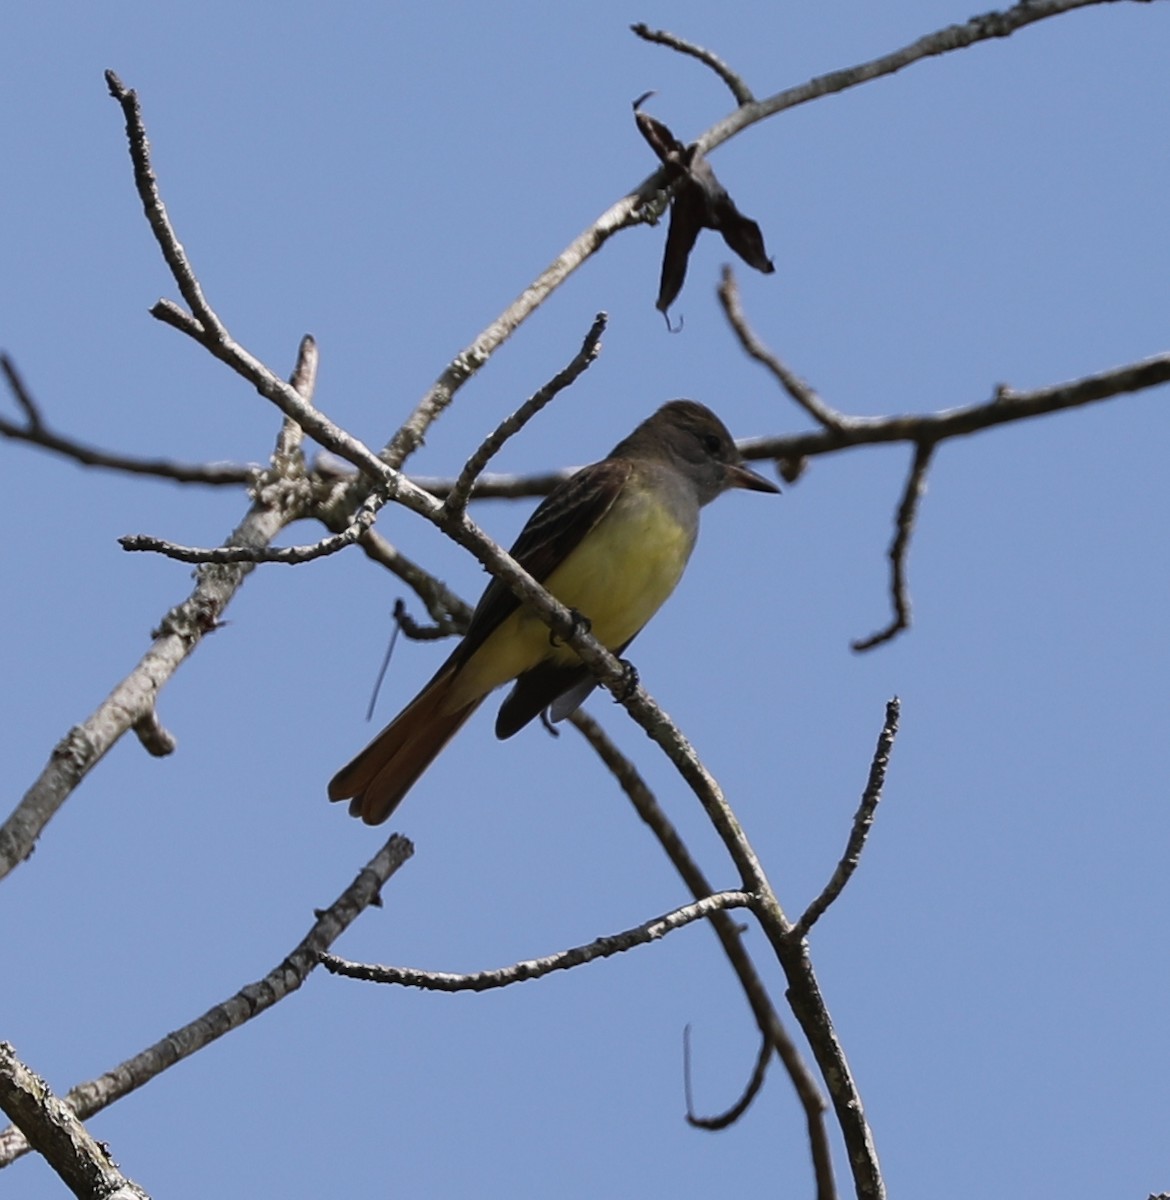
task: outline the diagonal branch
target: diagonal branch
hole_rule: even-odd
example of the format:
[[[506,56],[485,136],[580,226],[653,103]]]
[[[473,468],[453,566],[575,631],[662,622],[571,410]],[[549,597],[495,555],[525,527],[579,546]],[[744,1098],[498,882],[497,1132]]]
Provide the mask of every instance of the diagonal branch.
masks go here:
[[[127,88],[113,70],[106,70],[105,77],[110,94],[121,106],[125,121],[127,138],[137,190],[143,203],[144,211],[167,265],[192,313],[207,337],[216,340],[226,337],[226,331],[203,295],[202,289],[183,247],[176,237],[160,193],[150,160],[149,143],[136,92]]]
[[[468,460],[444,502],[447,512],[453,515],[462,512],[466,507],[476,480],[486,465],[508,439],[514,435],[561,391],[572,384],[596,359],[601,350],[601,337],[606,327],[608,319],[606,312],[599,312],[585,338],[581,348],[568,365],[500,424]]]
[[[305,937],[272,971],[197,1018],[95,1080],[73,1087],[63,1100],[82,1121],[150,1081],[165,1070],[257,1016],[297,990],[317,964],[321,955],[369,905],[377,903],[383,886],[414,852],[410,841],[394,834],[329,907],[320,913]],[[0,1168],[7,1165],[30,1150],[29,1142],[17,1128],[0,1129]]]
[[[73,1193],[84,1200],[148,1200],[147,1194],[137,1185],[126,1179],[112,1159],[107,1146],[95,1140],[68,1106],[52,1094],[46,1083],[17,1058],[14,1048],[9,1043],[0,1043],[0,1107],[20,1130],[32,1148],[38,1151]]]
[[[885,719],[872,760],[866,786],[854,818],[845,851],[828,883],[793,927],[792,934],[793,938],[805,938],[813,925],[839,896],[857,868],[881,797],[890,756],[897,733],[900,714],[900,700],[895,696],[887,703]]]

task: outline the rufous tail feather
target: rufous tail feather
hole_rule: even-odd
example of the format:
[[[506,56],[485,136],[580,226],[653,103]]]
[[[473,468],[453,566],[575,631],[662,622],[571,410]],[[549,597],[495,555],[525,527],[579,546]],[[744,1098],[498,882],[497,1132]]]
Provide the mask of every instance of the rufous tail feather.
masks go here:
[[[444,710],[455,673],[448,671],[439,675],[368,745],[330,781],[328,792],[331,801],[350,800],[349,812],[370,825],[380,824],[387,819],[421,775],[482,702],[482,696],[450,712]]]

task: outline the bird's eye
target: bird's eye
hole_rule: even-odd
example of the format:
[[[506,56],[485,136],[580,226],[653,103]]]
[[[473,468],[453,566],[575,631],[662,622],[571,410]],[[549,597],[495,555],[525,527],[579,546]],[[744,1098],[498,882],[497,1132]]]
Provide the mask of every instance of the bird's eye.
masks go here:
[[[703,436],[702,440],[704,448],[709,454],[714,455],[720,452],[722,448],[722,442],[718,435],[709,433]]]

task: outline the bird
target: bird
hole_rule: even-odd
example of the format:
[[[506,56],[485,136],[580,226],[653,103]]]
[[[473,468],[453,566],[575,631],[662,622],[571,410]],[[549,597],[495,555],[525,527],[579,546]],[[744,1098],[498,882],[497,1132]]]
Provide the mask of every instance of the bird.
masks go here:
[[[665,403],[599,461],[582,468],[556,486],[531,515],[511,549],[510,556],[581,620],[602,645],[619,657],[674,590],[695,547],[701,508],[732,487],[776,494],[781,489],[746,465],[727,427],[707,406],[682,398]],[[548,626],[499,579],[490,581],[472,615],[464,637],[417,696],[328,783],[330,801],[348,800],[350,814],[373,826],[385,821],[436,757],[492,691],[510,681],[514,684],[499,710],[495,728],[497,738],[508,739],[547,709],[554,722],[571,715],[596,685],[596,680],[571,647],[551,635]]]

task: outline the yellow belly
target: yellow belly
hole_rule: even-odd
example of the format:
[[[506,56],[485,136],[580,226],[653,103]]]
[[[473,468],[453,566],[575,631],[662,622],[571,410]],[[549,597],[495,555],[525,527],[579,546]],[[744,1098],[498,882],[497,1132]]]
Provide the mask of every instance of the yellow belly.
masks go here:
[[[652,497],[623,495],[590,533],[544,583],[549,592],[590,620],[591,632],[606,648],[615,649],[629,641],[664,603],[678,583],[694,545],[695,530],[680,523]],[[563,663],[578,662],[577,655],[564,644],[552,645],[548,627],[529,609],[522,607],[505,619],[461,670],[457,690],[462,701],[483,695],[547,659]]]

